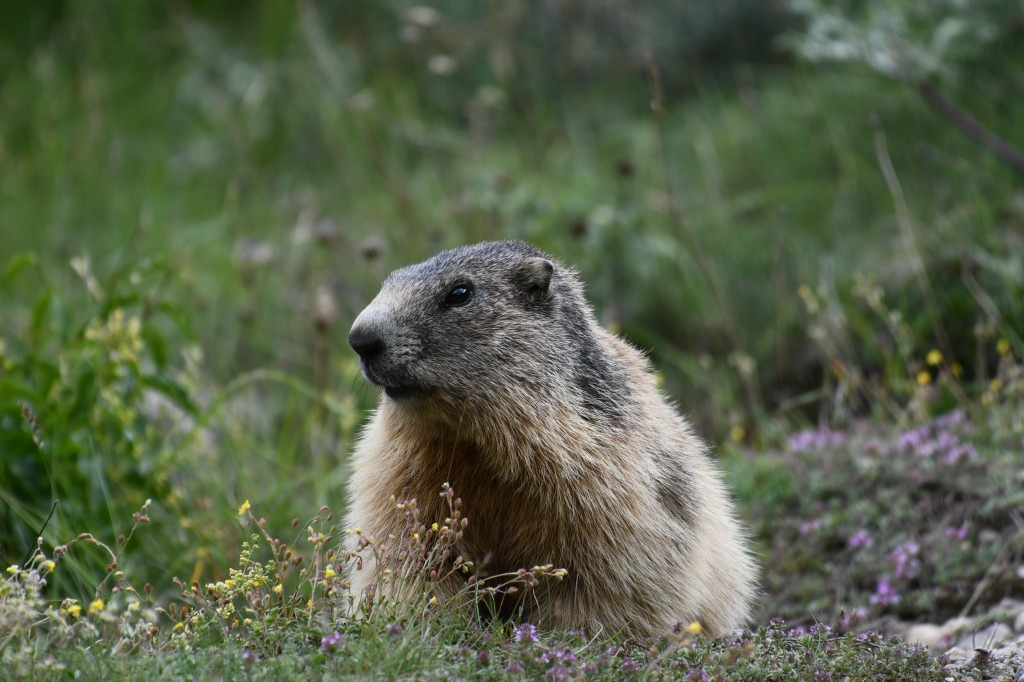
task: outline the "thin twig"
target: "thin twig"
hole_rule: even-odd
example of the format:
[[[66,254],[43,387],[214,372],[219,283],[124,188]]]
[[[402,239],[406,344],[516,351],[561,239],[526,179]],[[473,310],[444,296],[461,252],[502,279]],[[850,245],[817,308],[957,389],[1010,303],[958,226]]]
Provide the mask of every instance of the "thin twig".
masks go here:
[[[993,574],[1003,565],[1001,561],[1007,553],[1009,549],[1009,544],[1004,544],[997,555],[984,574],[976,586],[970,598],[961,611],[959,617],[964,618],[969,614],[991,583]]]
[[[963,281],[969,292],[988,317],[997,324],[1007,336],[1011,337],[1017,345],[1024,345],[1024,341],[1015,331],[1012,326],[1006,323],[996,304],[975,277],[971,266],[979,264],[974,257],[968,257],[963,264],[962,271]]]
[[[939,307],[917,244],[913,224],[898,177],[893,166],[888,150],[884,133],[880,128],[874,135],[876,156],[884,179],[893,201],[897,220],[908,256],[911,271],[924,297],[927,310],[937,342],[944,356],[951,361],[954,356],[951,343],[941,320]],[[964,406],[970,406],[969,401],[957,382],[950,382],[950,388],[959,403]]]
[[[937,112],[952,123],[971,139],[980,144],[1018,173],[1024,176],[1024,154],[998,135],[987,129],[975,118],[961,108],[930,84],[923,82],[917,85],[917,90],[924,100]]]
[[[32,546],[22,563],[22,568],[27,568],[29,563],[37,548],[39,539],[50,521],[59,503],[59,500],[55,500],[48,515],[39,530],[34,537],[35,539]]]

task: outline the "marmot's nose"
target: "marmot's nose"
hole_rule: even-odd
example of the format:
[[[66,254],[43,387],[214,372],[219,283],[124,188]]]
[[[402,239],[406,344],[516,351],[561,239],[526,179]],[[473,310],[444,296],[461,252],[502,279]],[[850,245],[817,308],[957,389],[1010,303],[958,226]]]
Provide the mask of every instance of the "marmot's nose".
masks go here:
[[[371,360],[383,354],[386,349],[386,345],[378,330],[373,325],[365,324],[356,324],[351,330],[348,337],[348,341],[350,345],[363,360]]]

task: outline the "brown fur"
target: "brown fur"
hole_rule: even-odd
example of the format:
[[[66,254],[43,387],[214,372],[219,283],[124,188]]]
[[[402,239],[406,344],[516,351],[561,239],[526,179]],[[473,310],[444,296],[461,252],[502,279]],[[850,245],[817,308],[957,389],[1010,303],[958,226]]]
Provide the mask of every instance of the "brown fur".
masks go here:
[[[532,247],[517,242],[496,242],[457,249],[392,274],[354,324],[349,340],[360,353],[366,377],[386,390],[355,452],[347,523],[378,539],[399,531],[391,496],[415,497],[427,522],[446,517],[439,491],[446,481],[457,491],[470,522],[464,537],[466,553],[494,573],[549,563],[568,570],[568,577],[542,593],[524,616],[544,626],[602,630],[644,637],[662,634],[681,621],[698,620],[710,635],[720,635],[747,621],[757,572],[717,469],[687,423],[660,394],[643,354],[597,325],[574,272]],[[358,591],[377,580],[371,557],[364,556],[364,568],[352,575]],[[458,286],[473,289],[467,303],[459,298]]]

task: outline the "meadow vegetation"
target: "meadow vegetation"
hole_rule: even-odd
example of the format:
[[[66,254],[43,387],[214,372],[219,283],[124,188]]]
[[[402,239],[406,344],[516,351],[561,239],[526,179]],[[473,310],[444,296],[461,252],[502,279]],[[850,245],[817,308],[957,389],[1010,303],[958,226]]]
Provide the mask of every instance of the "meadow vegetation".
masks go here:
[[[1024,147],[1024,23],[1013,3],[971,2],[914,15],[911,3],[687,3],[685,8],[631,8],[619,3],[442,3],[433,8],[396,2],[254,3],[243,17],[220,1],[107,5],[53,1],[0,10],[0,543],[0,665],[17,677],[231,679],[337,675],[571,679],[661,675],[705,679],[944,679],[949,662],[883,633],[893,624],[984,613],[1005,598],[1024,599],[1024,192],[1015,166],[937,111],[927,92],[939,92],[1012,147]],[[344,336],[388,270],[460,243],[490,238],[525,238],[578,267],[603,322],[650,352],[666,390],[716,448],[763,563],[763,596],[752,631],[713,643],[689,622],[655,643],[537,631],[530,625],[467,616],[431,593],[432,571],[473,570],[457,552],[459,525],[474,520],[450,490],[452,518],[435,529],[411,500],[395,500],[409,533],[386,543],[399,595],[354,619],[340,540],[347,454],[373,401]],[[559,566],[525,566],[496,585],[472,582],[457,600],[485,604],[494,589],[531,591],[563,576]],[[981,654],[955,674],[982,679],[992,664]],[[872,44],[887,31],[903,40]]]

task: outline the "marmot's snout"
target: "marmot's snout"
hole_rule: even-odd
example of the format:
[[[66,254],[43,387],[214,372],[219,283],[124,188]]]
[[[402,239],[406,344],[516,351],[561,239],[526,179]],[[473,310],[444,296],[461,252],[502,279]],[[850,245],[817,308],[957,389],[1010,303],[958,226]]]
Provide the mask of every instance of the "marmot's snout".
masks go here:
[[[410,372],[411,348],[409,343],[403,343],[401,334],[396,335],[393,322],[376,306],[370,306],[358,316],[351,329],[348,337],[349,345],[359,354],[361,369],[366,379],[374,385],[383,388],[386,394],[393,399],[400,400],[411,398],[424,393],[424,386]]]
[[[361,323],[357,320],[350,331],[348,338],[349,345],[354,349],[364,363],[370,362],[384,354],[387,346],[383,337],[378,327],[371,324]]]

